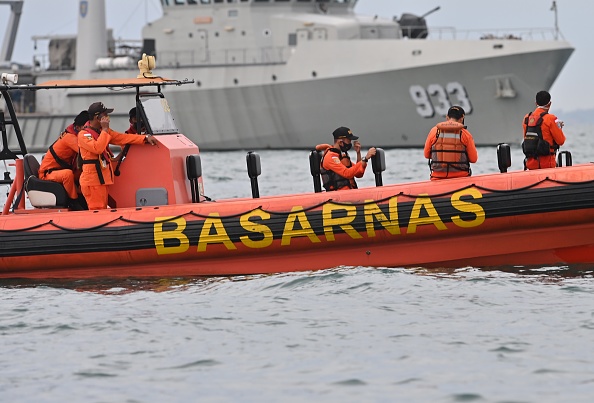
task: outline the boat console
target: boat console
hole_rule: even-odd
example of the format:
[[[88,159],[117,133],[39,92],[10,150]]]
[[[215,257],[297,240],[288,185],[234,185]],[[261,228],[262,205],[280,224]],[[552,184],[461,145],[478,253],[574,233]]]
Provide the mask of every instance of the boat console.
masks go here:
[[[2,135],[2,148],[0,160],[14,160],[17,180],[12,179],[8,170],[2,183],[11,185],[11,193],[5,211],[25,210],[24,193],[28,195],[30,204],[37,210],[60,208],[66,210],[68,199],[61,184],[37,178],[39,162],[34,155],[28,153],[11,100],[10,91],[34,91],[77,88],[118,90],[134,88],[133,96],[140,122],[144,122],[142,129],[138,126],[137,131],[143,135],[149,134],[154,136],[158,144],[154,146],[142,145],[127,145],[112,162],[116,182],[109,187],[109,207],[115,209],[130,207],[164,206],[199,202],[204,200],[198,147],[179,131],[169,105],[162,90],[165,86],[192,83],[191,80],[179,81],[166,79],[150,74],[141,68],[139,78],[106,80],[74,80],[52,81],[36,85],[17,86],[4,80],[0,92],[5,102],[9,117],[0,111],[0,128]],[[10,149],[6,127],[11,125],[19,145],[18,149]],[[155,66],[152,57],[144,55],[145,62],[142,66]]]

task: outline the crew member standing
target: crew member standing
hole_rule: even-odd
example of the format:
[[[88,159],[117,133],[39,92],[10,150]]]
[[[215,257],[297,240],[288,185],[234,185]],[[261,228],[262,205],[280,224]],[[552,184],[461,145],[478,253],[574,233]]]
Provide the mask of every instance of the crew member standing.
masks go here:
[[[447,113],[447,120],[440,123],[431,129],[427,137],[424,149],[424,154],[425,158],[429,159],[430,173],[431,180],[470,176],[471,172],[470,163],[475,163],[478,159],[478,153],[472,136],[464,124],[465,112],[463,108],[459,106],[451,106]]]
[[[566,138],[562,130],[564,123],[558,119],[555,115],[549,113],[551,105],[551,96],[549,92],[543,90],[536,94],[536,107],[535,111],[530,113],[525,116],[523,121],[524,141],[522,146],[525,157],[524,164],[525,170],[548,168],[552,168],[556,167],[556,153],[560,146],[565,143]],[[539,139],[547,143],[539,146]]]
[[[79,150],[77,135],[89,119],[89,113],[85,110],[75,117],[74,122],[68,126],[55,142],[51,145],[42,160],[38,173],[40,179],[48,180],[60,183],[63,185],[70,199],[69,206],[74,209],[79,210],[85,207],[77,201],[79,196],[76,185],[76,180],[80,173],[77,169],[76,165],[76,161]]]
[[[333,133],[334,140],[334,145],[323,144],[316,146],[316,150],[324,152],[321,163],[322,180],[324,188],[328,191],[351,189],[356,189],[357,185],[355,179],[363,177],[369,159],[376,154],[376,150],[373,146],[369,149],[365,157],[361,158],[361,145],[358,140],[358,136],[353,135],[352,131],[346,127],[339,127]],[[357,155],[357,162],[353,164],[347,152],[352,148],[354,149]]]
[[[114,174],[111,162],[113,155],[109,149],[109,144],[121,145],[150,143],[154,146],[157,142],[152,135],[141,136],[134,134],[126,134],[117,132],[109,128],[110,122],[109,113],[113,112],[113,109],[108,109],[100,102],[95,102],[88,108],[89,122],[78,134],[78,143],[83,165],[80,180],[81,189],[90,210],[106,209],[108,201],[108,185],[114,184]]]

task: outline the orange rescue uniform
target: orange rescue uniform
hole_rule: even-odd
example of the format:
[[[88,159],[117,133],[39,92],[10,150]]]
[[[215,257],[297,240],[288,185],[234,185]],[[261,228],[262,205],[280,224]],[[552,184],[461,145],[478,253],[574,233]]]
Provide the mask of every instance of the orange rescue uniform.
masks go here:
[[[348,155],[343,153],[329,145],[324,144],[316,146],[316,150],[325,150],[321,165],[323,169],[334,172],[340,178],[336,178],[340,181],[341,178],[348,180],[348,184],[332,190],[341,190],[357,188],[354,178],[362,178],[366,169],[367,165],[360,161],[353,164]]]
[[[111,163],[111,153],[108,148],[109,144],[121,145],[132,144],[145,144],[145,136],[141,136],[134,134],[126,134],[117,132],[111,129],[103,130],[99,134],[90,127],[85,127],[79,132],[78,141],[80,152],[83,162],[82,173],[80,177],[80,184],[82,193],[86,200],[90,210],[104,209],[107,208],[108,195],[108,190],[107,186],[114,183],[114,175]]]
[[[72,199],[77,199],[78,195],[75,183],[75,176],[76,158],[79,150],[77,134],[74,128],[74,124],[70,124],[55,142],[50,147],[42,159],[38,174],[40,179],[48,180],[60,183],[63,185],[68,195]],[[58,162],[52,153],[51,148],[62,162]]]
[[[464,128],[457,132],[460,133],[459,138],[453,139],[461,144],[463,151],[465,150],[469,163],[475,163],[478,158],[478,153],[472,136],[468,130]],[[456,122],[447,121],[439,124],[432,128],[427,137],[424,149],[424,157],[428,159],[432,158],[433,147],[438,141],[438,126],[445,126],[462,125]],[[470,171],[451,169],[453,170],[438,171],[432,170],[431,175],[431,180],[435,180],[449,178],[470,176]],[[460,151],[457,151],[458,155],[460,155]]]
[[[554,114],[546,113],[543,117],[541,128],[543,139],[549,143],[550,147],[550,155],[546,156],[540,156],[537,158],[526,158],[525,163],[526,169],[532,170],[530,169],[552,168],[556,167],[556,152],[557,148],[565,143],[566,138],[560,126],[559,120]],[[546,109],[538,107],[530,116],[533,117],[538,118]],[[526,132],[527,126],[525,122],[528,114],[523,118],[523,125],[524,139]]]
[[[130,127],[124,132],[127,134],[138,134],[136,130],[136,124],[130,124]]]

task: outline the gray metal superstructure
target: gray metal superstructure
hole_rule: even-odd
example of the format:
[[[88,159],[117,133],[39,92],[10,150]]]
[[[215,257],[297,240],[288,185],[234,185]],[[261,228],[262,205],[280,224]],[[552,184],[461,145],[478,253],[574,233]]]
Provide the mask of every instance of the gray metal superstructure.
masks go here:
[[[330,138],[331,130],[344,125],[365,136],[365,144],[386,147],[421,147],[431,127],[441,120],[451,104],[461,105],[468,112],[466,121],[479,146],[520,141],[521,117],[534,105],[534,94],[540,89],[549,89],[574,50],[566,41],[553,39],[554,32],[528,31],[518,34],[485,33],[475,39],[462,37],[456,31],[427,29],[423,17],[404,15],[398,21],[354,14],[355,0],[224,0],[163,0],[163,17],[143,27],[143,44],[136,51],[156,55],[156,73],[163,77],[194,79],[193,88],[173,88],[168,91],[168,100],[177,113],[177,127],[203,149],[309,148]],[[76,47],[76,67],[72,69],[49,68],[37,75],[37,83],[60,78],[110,78],[135,74],[138,53],[116,54],[109,45],[102,55],[96,53],[101,46],[90,46],[88,41],[111,43],[106,37],[104,0],[80,1],[79,32]],[[22,129],[33,148],[45,149],[60,131],[78,112],[97,100],[116,108],[117,127],[126,128],[129,105],[116,93],[92,93],[82,90],[38,92],[33,111]],[[533,39],[537,34],[549,39]]]

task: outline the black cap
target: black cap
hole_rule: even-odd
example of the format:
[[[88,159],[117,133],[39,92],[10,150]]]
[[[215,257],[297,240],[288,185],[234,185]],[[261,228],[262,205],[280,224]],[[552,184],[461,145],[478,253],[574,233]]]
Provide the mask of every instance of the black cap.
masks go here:
[[[96,102],[92,104],[91,104],[88,110],[90,117],[94,117],[96,115],[106,112],[106,113],[110,113],[114,111],[113,107],[110,109],[105,107],[103,103],[101,102]]]
[[[88,111],[84,110],[85,111],[81,111],[75,118],[74,121],[74,125],[79,127],[84,125],[88,120],[89,122],[89,115]]]
[[[450,107],[447,113],[447,117],[453,118],[457,120],[461,118],[465,115],[465,112],[463,108],[459,106],[453,106],[451,107]]]
[[[351,139],[352,140],[356,140],[360,137],[354,135],[350,129],[346,127],[338,127],[333,133],[333,135],[334,139],[345,138]]]

